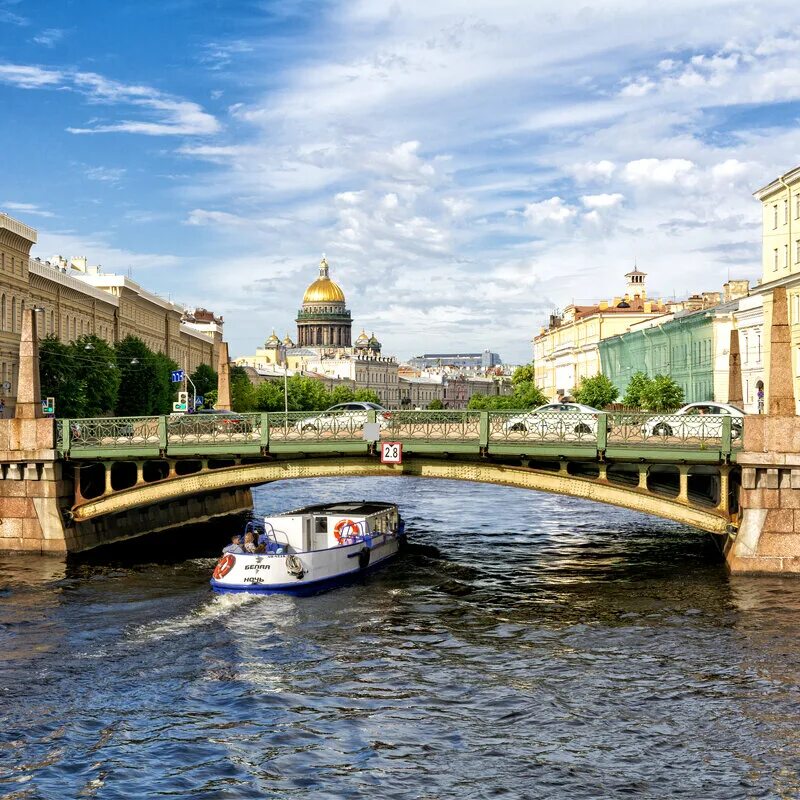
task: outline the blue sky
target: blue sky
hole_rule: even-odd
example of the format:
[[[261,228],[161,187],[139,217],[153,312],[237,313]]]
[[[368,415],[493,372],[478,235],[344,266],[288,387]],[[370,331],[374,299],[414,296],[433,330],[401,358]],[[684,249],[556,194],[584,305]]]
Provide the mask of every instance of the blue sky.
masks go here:
[[[172,0],[125,2],[0,0],[0,209],[39,229],[38,256],[85,255],[109,271],[128,272],[152,291],[224,314],[233,356],[252,352],[272,331],[294,333],[294,314],[324,251],[346,294],[357,327],[376,332],[387,351],[405,358],[419,352],[492,348],[514,363],[530,360],[530,340],[551,309],[619,294],[633,260],[646,272],[651,296],[716,289],[730,277],[759,276],[760,212],[751,192],[800,163],[800,9],[796,2],[753,3],[736,0],[560,4],[496,0],[302,2]]]

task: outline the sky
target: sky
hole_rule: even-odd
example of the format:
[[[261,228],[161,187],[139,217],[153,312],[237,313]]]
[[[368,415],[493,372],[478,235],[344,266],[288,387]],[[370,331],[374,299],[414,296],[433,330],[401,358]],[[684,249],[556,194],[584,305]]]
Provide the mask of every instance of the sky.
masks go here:
[[[624,293],[624,275],[634,264],[647,273],[648,295],[665,297],[721,288],[726,279],[760,276],[760,207],[751,193],[800,163],[800,5],[789,1],[687,0],[562,3],[510,0],[279,0],[0,0],[0,209],[39,230],[34,256],[81,255],[175,301],[223,313],[232,356],[251,354],[271,332],[295,334],[295,313],[324,253],[353,313],[354,331],[376,332],[387,354],[495,350],[509,363],[526,363],[532,356],[531,341],[552,310]]]

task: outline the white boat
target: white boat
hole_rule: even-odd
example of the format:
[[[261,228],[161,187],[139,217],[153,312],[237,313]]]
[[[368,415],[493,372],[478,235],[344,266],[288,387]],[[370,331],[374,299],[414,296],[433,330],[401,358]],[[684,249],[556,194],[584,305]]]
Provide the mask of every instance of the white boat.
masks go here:
[[[297,595],[311,594],[333,588],[383,564],[396,555],[405,540],[404,523],[395,504],[366,501],[347,502],[313,505],[265,518],[257,539],[259,552],[224,552],[214,569],[211,585],[215,592],[283,593]],[[258,528],[258,524],[250,522],[245,530]]]

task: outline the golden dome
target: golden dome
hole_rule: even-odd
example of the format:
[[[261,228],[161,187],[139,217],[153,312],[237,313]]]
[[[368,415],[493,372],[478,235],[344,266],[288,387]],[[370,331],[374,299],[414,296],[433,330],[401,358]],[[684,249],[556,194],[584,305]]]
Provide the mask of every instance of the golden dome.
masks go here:
[[[329,278],[328,271],[328,265],[326,259],[323,257],[320,263],[320,274],[319,278],[309,285],[305,292],[303,299],[303,304],[310,303],[319,303],[330,302],[345,303],[345,297],[341,288]]]

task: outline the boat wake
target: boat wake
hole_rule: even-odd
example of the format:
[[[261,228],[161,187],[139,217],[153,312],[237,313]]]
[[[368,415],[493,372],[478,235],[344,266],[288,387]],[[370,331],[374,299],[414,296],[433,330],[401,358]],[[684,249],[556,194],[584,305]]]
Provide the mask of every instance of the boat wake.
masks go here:
[[[244,607],[265,599],[256,595],[243,593],[239,594],[213,595],[199,607],[184,615],[139,625],[132,629],[130,638],[134,641],[151,642],[182,635],[193,631],[200,627],[226,620],[236,615],[237,609]]]

